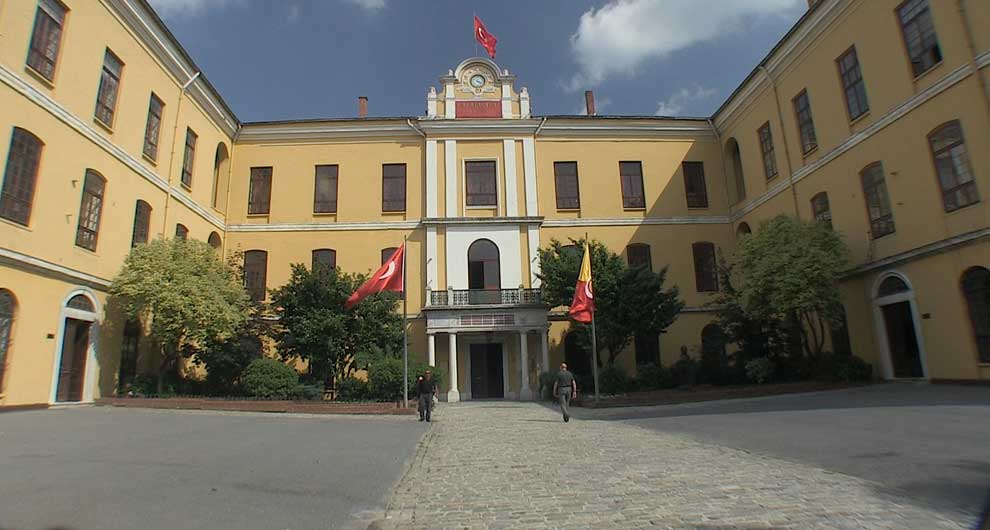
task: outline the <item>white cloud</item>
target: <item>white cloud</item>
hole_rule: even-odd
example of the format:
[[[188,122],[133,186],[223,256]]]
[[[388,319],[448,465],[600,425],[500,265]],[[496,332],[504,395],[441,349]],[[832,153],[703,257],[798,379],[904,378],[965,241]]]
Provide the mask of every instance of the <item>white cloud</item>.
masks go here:
[[[688,103],[710,99],[717,94],[717,90],[712,88],[705,88],[699,85],[689,88],[683,88],[673,93],[665,100],[659,102],[655,115],[660,116],[679,116]]]
[[[242,0],[150,0],[150,3],[159,14],[164,17],[197,15],[208,9],[224,8],[230,5],[238,4],[242,3]]]
[[[289,5],[286,17],[286,21],[291,24],[297,22],[301,17],[302,13],[302,9],[300,5],[296,4]]]
[[[376,11],[385,7],[386,0],[344,0],[347,2],[358,6],[368,10],[369,11]]]
[[[701,43],[714,40],[726,33],[744,30],[747,22],[756,18],[793,15],[793,9],[806,8],[806,0],[611,0],[599,9],[591,8],[581,16],[577,30],[571,37],[571,48],[579,69],[564,85],[567,90],[574,91],[597,85],[613,75],[633,75],[644,61],[664,57],[673,52]]]

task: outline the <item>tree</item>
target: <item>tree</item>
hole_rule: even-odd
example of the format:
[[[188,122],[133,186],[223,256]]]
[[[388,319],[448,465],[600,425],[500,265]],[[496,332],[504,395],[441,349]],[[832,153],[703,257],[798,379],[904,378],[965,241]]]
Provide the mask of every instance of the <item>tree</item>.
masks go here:
[[[213,394],[230,395],[237,391],[241,375],[251,362],[264,356],[261,338],[269,334],[270,321],[252,316],[242,328],[226,339],[220,340],[208,340],[195,348],[191,355],[194,364],[205,367],[207,371],[206,380],[208,391]]]
[[[312,374],[325,384],[331,384],[336,378],[347,376],[357,368],[366,366],[375,359],[388,355],[398,355],[402,350],[402,317],[394,312],[398,293],[384,292],[368,297],[348,311],[343,308],[345,300],[367,279],[367,275],[345,273],[319,264],[313,272],[301,264],[293,264],[290,280],[283,286],[272,291],[272,307],[280,318],[274,335],[281,356],[285,359],[297,358],[308,362]]]
[[[224,262],[217,255],[216,250],[205,242],[175,238],[168,240],[160,239],[133,248],[111,286],[110,294],[120,306],[125,317],[150,321],[149,335],[158,345],[162,358],[158,376],[158,390],[162,390],[166,373],[169,367],[177,365],[180,353],[211,341],[222,341],[237,332],[249,318],[249,302],[241,277],[235,268]]]
[[[748,317],[758,321],[780,321],[794,323],[793,328],[798,330],[805,354],[815,359],[819,358],[824,348],[827,322],[837,323],[841,313],[841,298],[836,283],[848,260],[848,249],[839,234],[820,222],[805,222],[790,216],[780,215],[762,224],[756,233],[742,239],[739,249],[739,265],[741,280],[739,291],[739,303]]]
[[[605,349],[608,353],[607,365],[612,365],[620,353],[629,346],[636,334],[656,335],[664,332],[673,323],[683,306],[677,288],[664,289],[667,267],[656,274],[643,267],[628,268],[619,256],[597,241],[590,241],[592,272],[595,300],[595,317],[598,351]],[[570,240],[571,245],[564,246],[554,238],[547,249],[539,249],[543,298],[552,308],[571,304],[583,254],[584,240]],[[590,346],[590,325],[576,324],[586,344]],[[596,361],[602,367],[600,356]]]

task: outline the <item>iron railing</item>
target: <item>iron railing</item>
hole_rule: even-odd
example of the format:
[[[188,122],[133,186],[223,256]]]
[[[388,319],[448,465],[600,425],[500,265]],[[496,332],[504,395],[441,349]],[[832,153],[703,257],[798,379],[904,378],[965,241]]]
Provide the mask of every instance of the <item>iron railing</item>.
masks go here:
[[[429,291],[427,299],[430,306],[452,306],[497,305],[505,306],[526,305],[537,305],[543,303],[541,289],[531,289],[519,288],[517,289],[450,289],[442,291]]]

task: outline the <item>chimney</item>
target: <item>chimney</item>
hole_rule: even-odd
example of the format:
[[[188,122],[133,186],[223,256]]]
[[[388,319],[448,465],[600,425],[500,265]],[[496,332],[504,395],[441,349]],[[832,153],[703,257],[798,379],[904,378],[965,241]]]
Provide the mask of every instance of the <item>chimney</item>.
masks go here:
[[[366,118],[368,111],[368,96],[358,96],[358,118]]]
[[[590,90],[585,91],[586,113],[589,117],[590,116],[596,115],[595,103],[594,98],[594,93]]]

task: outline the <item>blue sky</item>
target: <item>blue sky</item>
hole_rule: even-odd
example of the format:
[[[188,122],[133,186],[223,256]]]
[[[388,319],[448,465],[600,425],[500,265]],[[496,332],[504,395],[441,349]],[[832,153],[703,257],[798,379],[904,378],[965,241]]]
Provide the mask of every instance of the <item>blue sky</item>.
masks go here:
[[[806,10],[805,0],[461,0],[149,0],[242,121],[355,116],[357,95],[368,95],[371,116],[411,116],[424,114],[428,86],[438,86],[437,77],[467,57],[485,52],[473,41],[472,13],[476,12],[499,41],[496,62],[518,76],[517,87],[529,87],[535,114],[578,114],[583,108],[583,90],[595,90],[599,114],[709,116]]]

